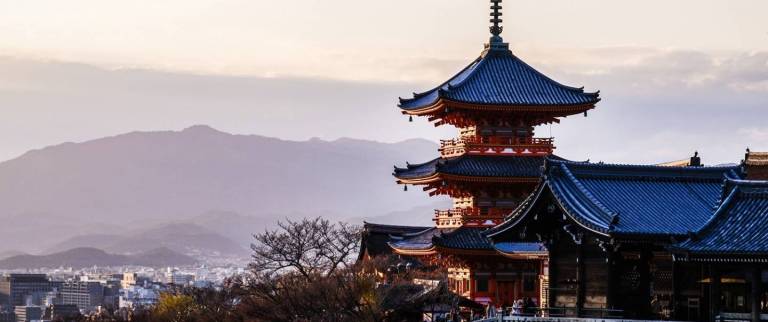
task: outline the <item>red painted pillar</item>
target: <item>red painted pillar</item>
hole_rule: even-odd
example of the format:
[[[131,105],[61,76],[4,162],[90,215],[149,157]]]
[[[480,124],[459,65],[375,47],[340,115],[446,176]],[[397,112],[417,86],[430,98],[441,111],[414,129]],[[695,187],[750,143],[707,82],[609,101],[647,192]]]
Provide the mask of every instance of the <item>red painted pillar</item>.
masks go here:
[[[470,299],[473,300],[477,297],[476,292],[476,280],[472,271],[470,271],[469,278],[469,287]]]

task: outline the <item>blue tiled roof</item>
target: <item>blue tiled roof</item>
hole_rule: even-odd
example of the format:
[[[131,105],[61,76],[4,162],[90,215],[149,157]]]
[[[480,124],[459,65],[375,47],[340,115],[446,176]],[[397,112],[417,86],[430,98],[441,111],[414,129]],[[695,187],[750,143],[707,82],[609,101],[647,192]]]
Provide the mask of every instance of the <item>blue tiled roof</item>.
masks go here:
[[[358,259],[361,260],[366,253],[374,257],[379,255],[391,253],[391,249],[388,243],[396,239],[402,239],[403,236],[418,233],[430,229],[430,227],[412,226],[401,226],[376,224],[365,222],[364,225],[364,232],[361,241],[361,246]]]
[[[505,223],[486,234],[493,236],[515,226],[534,206],[547,189],[571,218],[586,228],[605,235],[683,235],[699,229],[711,218],[720,199],[724,180],[728,178],[737,179],[742,177],[740,166],[714,167],[671,167],[636,165],[616,165],[574,162],[558,160],[547,160],[544,180],[532,197],[521,205]]]
[[[438,173],[466,176],[487,177],[512,177],[535,178],[541,175],[544,163],[546,157],[540,156],[483,156],[465,155],[460,157],[450,158],[438,158],[425,163],[413,165],[409,165],[405,168],[399,168],[395,167],[394,176],[400,179],[411,179],[428,177]]]
[[[445,248],[461,250],[494,250],[493,246],[488,238],[483,235],[484,228],[466,227],[460,227],[453,231],[440,234],[434,237],[433,240],[434,245]]]
[[[714,217],[700,230],[693,235],[691,239],[670,248],[695,255],[768,255],[768,181],[729,181],[726,186],[726,197],[718,209]]]
[[[452,249],[461,250],[493,250],[493,246],[488,238],[482,234],[484,228],[468,227],[460,227],[458,228],[441,228],[443,229],[434,228],[418,233],[406,236],[401,240],[389,242],[389,245],[393,248],[401,250],[429,250],[435,246]]]
[[[487,105],[518,106],[563,106],[593,104],[599,101],[599,93],[585,93],[582,88],[567,87],[549,78],[536,70],[515,56],[508,48],[498,47],[491,47],[462,71],[443,84],[434,89],[424,93],[416,94],[411,99],[402,99],[399,106],[405,110],[413,110],[431,106],[441,98],[463,103]]]
[[[502,242],[494,244],[495,249],[503,253],[512,254],[541,254],[546,255],[548,252],[546,248],[543,243],[521,242]]]
[[[379,234],[383,234],[395,236],[399,236],[421,232],[431,228],[432,227],[418,226],[404,226],[398,225],[378,224],[374,223],[364,222],[364,231],[368,233]]]
[[[676,167],[613,165],[578,163],[551,161],[546,172],[548,185],[555,196],[581,224],[602,232],[620,234],[680,235],[700,228],[710,219],[721,196],[723,181],[727,178],[740,178],[739,167]]]
[[[433,246],[432,239],[437,235],[447,231],[451,231],[454,229],[444,230],[433,227],[426,230],[416,233],[403,235],[400,239],[389,242],[389,246],[395,249],[404,250],[430,250]]]

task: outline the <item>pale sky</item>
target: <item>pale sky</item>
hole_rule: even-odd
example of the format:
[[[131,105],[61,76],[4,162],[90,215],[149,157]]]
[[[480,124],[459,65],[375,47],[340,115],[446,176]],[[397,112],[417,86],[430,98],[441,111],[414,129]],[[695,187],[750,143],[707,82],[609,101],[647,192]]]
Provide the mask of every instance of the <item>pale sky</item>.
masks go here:
[[[269,1],[239,0],[28,0],[22,1],[0,0],[0,51],[6,55],[91,63],[114,67],[135,67],[260,76],[310,76],[324,78],[387,80],[435,80],[417,72],[404,74],[401,69],[422,59],[466,60],[476,54],[488,32],[488,0],[391,0],[385,1],[319,0]],[[552,57],[569,56],[563,48],[587,48],[624,46],[687,49],[710,51],[743,51],[768,50],[768,0],[650,0],[642,1],[612,0],[510,0],[505,3],[505,38],[522,52],[533,50],[548,52]]]
[[[0,0],[0,160],[14,157],[28,150],[66,141],[80,141],[136,130],[180,129],[193,124],[209,124],[227,132],[260,134],[290,139],[354,137],[391,142],[414,137],[436,139],[453,135],[452,130],[435,129],[424,122],[406,123],[397,111],[395,98],[439,84],[477,56],[488,36],[488,0],[393,0],[385,1],[315,0],[276,1],[232,0],[120,0]],[[604,100],[588,118],[569,119],[552,128],[561,152],[572,156],[621,162],[655,162],[685,156],[697,148],[714,162],[735,161],[747,145],[768,150],[768,22],[768,0],[581,0],[577,1],[509,0],[504,2],[505,38],[519,56],[552,77],[570,85],[602,90]]]

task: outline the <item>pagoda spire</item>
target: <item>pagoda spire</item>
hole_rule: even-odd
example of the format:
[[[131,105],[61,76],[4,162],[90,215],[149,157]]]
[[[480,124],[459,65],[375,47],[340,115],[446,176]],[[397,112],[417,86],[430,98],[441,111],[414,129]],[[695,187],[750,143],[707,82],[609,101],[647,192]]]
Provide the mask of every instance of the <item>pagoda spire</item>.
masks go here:
[[[490,27],[490,31],[492,35],[491,39],[491,43],[499,43],[504,42],[500,35],[503,30],[503,26],[501,26],[503,19],[501,18],[503,14],[501,11],[502,7],[501,4],[502,0],[491,0],[491,5],[490,9],[493,11],[490,14],[491,18],[490,21],[492,24]]]

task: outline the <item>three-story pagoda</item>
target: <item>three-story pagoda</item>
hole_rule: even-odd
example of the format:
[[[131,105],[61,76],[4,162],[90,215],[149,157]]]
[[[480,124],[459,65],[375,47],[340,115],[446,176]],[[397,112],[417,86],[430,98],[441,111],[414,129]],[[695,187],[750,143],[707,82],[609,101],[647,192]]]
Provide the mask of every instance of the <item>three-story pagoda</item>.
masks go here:
[[[600,101],[599,92],[592,93],[561,84],[539,72],[514,55],[502,38],[502,0],[491,0],[491,37],[479,57],[453,77],[431,90],[400,99],[399,108],[411,119],[415,116],[427,117],[435,126],[452,125],[458,129],[458,138],[441,141],[440,156],[430,161],[395,169],[393,174],[399,183],[408,186],[420,186],[431,195],[448,195],[454,200],[452,209],[435,211],[435,227],[403,236],[389,244],[396,254],[432,257],[447,266],[454,291],[477,301],[508,305],[517,298],[540,296],[545,268],[546,250],[539,245],[510,245],[511,249],[499,252],[482,233],[485,229],[497,225],[531,193],[539,181],[545,158],[553,157],[554,139],[550,137],[536,137],[533,130],[537,126],[561,122],[559,118],[586,113]],[[524,279],[526,274],[531,276],[530,280]]]

